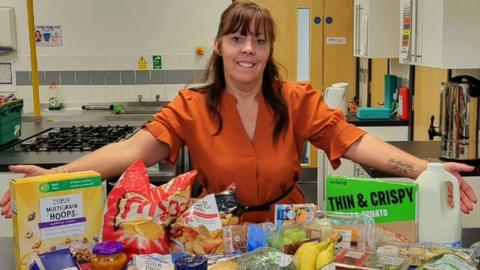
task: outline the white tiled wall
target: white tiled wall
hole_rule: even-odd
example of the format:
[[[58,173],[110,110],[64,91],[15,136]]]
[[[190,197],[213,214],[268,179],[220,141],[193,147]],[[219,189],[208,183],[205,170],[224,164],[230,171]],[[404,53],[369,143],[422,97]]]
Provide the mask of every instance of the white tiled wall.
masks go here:
[[[231,2],[231,0],[183,0],[179,1],[161,0],[130,1],[126,0],[115,1],[81,0],[60,1],[55,0],[43,0],[34,6],[36,25],[62,25],[63,46],[59,47],[37,47],[38,70],[43,71],[61,71],[136,70],[138,66],[137,62],[142,55],[151,69],[152,55],[162,55],[163,70],[198,70],[203,69],[208,60],[221,13]],[[171,100],[184,85],[100,85],[78,86],[59,85],[58,88],[65,103],[94,102],[136,99],[140,93],[147,100],[153,100],[157,94],[164,100]],[[15,71],[31,71],[27,21],[26,1],[10,0],[0,0],[0,5],[14,7],[16,12],[16,24],[18,41],[16,54],[8,57],[0,57],[0,62],[8,61],[12,63]],[[16,86],[15,82],[8,86],[0,86],[0,91],[16,91],[18,97],[24,98],[25,113],[32,110],[32,86]],[[50,95],[47,87],[40,86],[40,101],[46,103]],[[205,56],[199,56],[194,53],[197,46],[205,47]]]

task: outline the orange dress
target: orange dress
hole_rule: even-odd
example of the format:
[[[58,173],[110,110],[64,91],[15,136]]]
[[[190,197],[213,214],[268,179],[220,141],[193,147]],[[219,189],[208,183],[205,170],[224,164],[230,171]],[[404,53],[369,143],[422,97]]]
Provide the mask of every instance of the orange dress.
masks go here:
[[[200,173],[199,179],[207,193],[214,193],[222,191],[233,182],[236,182],[238,199],[244,206],[257,206],[273,200],[285,193],[295,184],[294,188],[279,203],[304,203],[304,196],[297,184],[301,170],[300,159],[304,144],[307,140],[325,152],[335,168],[339,166],[341,157],[351,144],[361,137],[366,132],[346,122],[341,112],[327,107],[320,93],[307,84],[283,82],[283,94],[288,106],[289,116],[289,124],[285,136],[281,136],[276,146],[271,138],[274,127],[274,117],[260,92],[257,96],[259,105],[254,137],[250,141],[236,107],[236,99],[225,91],[221,101],[222,106],[220,112],[223,118],[223,129],[220,134],[213,136],[218,127],[217,122],[210,116],[205,100],[205,94],[186,89],[181,90],[176,98],[153,117],[153,121],[145,126],[156,138],[170,146],[169,162],[175,163],[180,148],[186,144],[193,161],[193,165]],[[241,220],[253,222],[273,221],[273,206],[269,211],[251,211],[244,214]]]

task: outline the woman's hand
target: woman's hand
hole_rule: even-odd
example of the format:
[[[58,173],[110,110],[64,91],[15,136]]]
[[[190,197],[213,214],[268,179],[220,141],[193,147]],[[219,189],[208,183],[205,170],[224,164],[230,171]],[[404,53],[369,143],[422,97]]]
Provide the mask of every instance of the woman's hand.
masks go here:
[[[30,165],[11,165],[10,167],[9,165],[9,170],[14,173],[21,173],[25,174],[24,178],[25,177],[35,176],[48,174],[49,170],[42,168],[38,166]],[[1,215],[5,217],[6,218],[12,218],[11,201],[10,192],[7,190],[0,199],[0,203]]]
[[[444,169],[456,177],[459,183],[460,191],[460,197],[461,205],[460,207],[463,213],[468,214],[473,210],[473,206],[477,203],[477,198],[475,193],[473,189],[468,182],[467,182],[461,177],[460,172],[469,172],[474,170],[475,168],[471,166],[459,163],[451,162],[446,162],[448,163],[443,163]],[[453,206],[453,202],[451,185],[449,185],[449,204]]]

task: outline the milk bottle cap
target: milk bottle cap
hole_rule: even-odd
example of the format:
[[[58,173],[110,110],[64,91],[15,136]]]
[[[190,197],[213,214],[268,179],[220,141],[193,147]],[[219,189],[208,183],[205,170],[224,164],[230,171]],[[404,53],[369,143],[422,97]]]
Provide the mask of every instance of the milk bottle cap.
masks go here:
[[[427,168],[427,170],[432,171],[438,171],[443,169],[443,164],[441,163],[428,163]]]

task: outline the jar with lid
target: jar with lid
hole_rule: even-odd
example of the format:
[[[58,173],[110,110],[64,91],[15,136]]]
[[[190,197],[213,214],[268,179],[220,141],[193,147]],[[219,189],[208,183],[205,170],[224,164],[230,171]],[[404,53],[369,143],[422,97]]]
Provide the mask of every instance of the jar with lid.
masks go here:
[[[93,248],[93,256],[91,260],[91,270],[123,270],[127,263],[127,256],[125,255],[123,246],[121,243],[114,241],[108,242],[103,242],[96,244]]]

